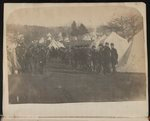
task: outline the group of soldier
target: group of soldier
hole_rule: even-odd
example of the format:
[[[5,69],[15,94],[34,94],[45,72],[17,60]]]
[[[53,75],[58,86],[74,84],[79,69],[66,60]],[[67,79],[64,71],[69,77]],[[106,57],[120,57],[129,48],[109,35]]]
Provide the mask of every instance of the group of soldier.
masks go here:
[[[85,71],[95,72],[104,73],[104,74],[113,72],[117,71],[115,67],[118,61],[118,55],[117,51],[114,47],[114,43],[111,43],[109,47],[109,43],[106,42],[105,45],[101,44],[99,45],[98,49],[94,46],[91,47],[91,48],[88,46],[79,45],[81,46],[75,46],[63,48],[56,49],[54,48],[48,48],[48,46],[41,44],[31,44],[26,50],[23,45],[18,46],[16,52],[17,52],[18,62],[20,63],[22,72],[23,71],[32,72],[38,72],[43,73],[44,69],[48,66],[48,64],[52,63],[51,59],[55,60],[53,62],[57,64],[58,63],[60,63],[64,65],[65,66],[70,66],[74,69]]]
[[[46,65],[46,59],[47,47],[45,45],[36,43],[32,43],[30,46],[26,47],[25,46],[23,43],[19,43],[17,47],[16,48],[16,53],[18,62],[20,66],[19,70],[18,68],[19,72],[24,72],[39,73],[43,73],[44,69]]]
[[[106,42],[105,45],[101,44],[99,45],[99,49],[96,49],[95,45],[90,48],[87,46],[76,46],[72,47],[69,49],[60,49],[58,52],[60,56],[62,62],[66,64],[66,65],[70,65],[75,69],[79,69],[87,71],[97,72],[107,74],[105,73],[116,72],[116,65],[118,62],[118,55],[117,51],[114,47],[114,43],[111,43],[109,48],[109,43]]]

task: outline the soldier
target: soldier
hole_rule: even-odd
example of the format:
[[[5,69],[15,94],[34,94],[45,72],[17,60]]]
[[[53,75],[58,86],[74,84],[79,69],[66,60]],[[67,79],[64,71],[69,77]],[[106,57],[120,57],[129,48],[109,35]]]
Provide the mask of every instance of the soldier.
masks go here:
[[[118,62],[118,54],[116,48],[114,48],[114,43],[111,43],[111,59],[112,71],[115,72],[116,72],[116,65]]]
[[[25,60],[24,62],[26,48],[25,47],[24,43],[22,42],[23,43],[19,43],[16,48],[16,55],[19,63],[21,67],[20,69],[22,69],[18,71],[24,72],[25,70]]]
[[[65,64],[63,63],[65,63],[64,59],[65,61],[65,49],[64,48],[60,48],[59,55],[59,56],[61,63]]]
[[[103,70],[104,74],[112,72],[110,70],[110,58],[111,54],[109,46],[109,44],[110,43],[106,42],[104,48],[102,56],[103,54],[103,63],[104,61],[103,66],[104,69]]]
[[[32,44],[31,44],[26,51],[25,56],[25,67],[26,69],[24,70],[28,70],[30,72],[34,72],[34,62],[35,58],[34,60],[35,56],[34,58],[35,51],[35,47],[34,46],[36,45]]]
[[[100,72],[101,74],[103,67],[103,62],[104,64],[103,59],[103,55],[102,54],[104,49],[103,44],[99,44],[98,58],[98,72]]]
[[[81,45],[80,54],[80,65],[81,69],[86,70],[87,68],[87,51],[85,45],[83,45],[82,47]]]
[[[46,61],[47,47],[44,45],[40,45],[39,48],[38,62],[38,67],[40,68],[38,68],[40,73],[43,74],[45,66],[46,66]]]
[[[84,68],[87,72],[89,68],[88,65],[88,46],[86,46],[88,45],[84,46],[84,60],[83,58],[84,64]]]
[[[72,63],[72,67],[75,68],[77,67],[77,48],[78,47],[74,46],[72,47],[71,48],[71,57]]]
[[[92,71],[96,71],[96,64],[97,56],[95,46],[92,46],[91,53],[90,51],[91,55],[91,69]]]
[[[79,66],[80,62],[80,47],[78,46],[76,46],[74,52],[74,56],[75,64],[75,68],[78,68],[80,65]]]

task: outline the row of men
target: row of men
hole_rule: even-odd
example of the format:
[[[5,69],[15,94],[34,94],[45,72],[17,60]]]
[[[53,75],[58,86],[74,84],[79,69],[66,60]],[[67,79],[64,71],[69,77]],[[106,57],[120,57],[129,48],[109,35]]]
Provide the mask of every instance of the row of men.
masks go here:
[[[117,51],[114,47],[114,45],[112,42],[109,48],[109,43],[105,43],[105,45],[101,44],[99,46],[99,50],[96,50],[95,46],[92,46],[92,48],[90,48],[86,46],[77,46],[69,48],[63,48],[57,49],[51,48],[50,50],[47,46],[39,44],[33,44],[27,49],[24,48],[23,45],[17,47],[16,49],[18,60],[19,64],[20,63],[22,70],[23,71],[30,71],[34,72],[37,71],[43,73],[44,68],[46,68],[47,63],[51,63],[51,59],[57,59],[61,60],[60,63],[64,63],[67,67],[67,65],[71,65],[74,69],[80,69],[84,70],[101,72],[106,73],[110,73],[112,69],[113,73],[114,72],[116,71],[115,67],[117,63],[118,57]]]
[[[77,46],[73,47],[70,49],[59,49],[61,50],[57,51],[58,55],[64,63],[68,65],[69,64],[74,68],[86,70],[98,72],[109,73],[111,72],[111,69],[114,73],[116,70],[116,68],[115,67],[118,62],[118,55],[117,51],[114,47],[114,45],[115,44],[111,43],[111,47],[109,47],[109,43],[105,43],[105,46],[102,44],[99,45],[99,50],[97,50],[95,46],[92,46],[92,48],[90,48],[86,46]],[[53,53],[54,51],[50,52]]]

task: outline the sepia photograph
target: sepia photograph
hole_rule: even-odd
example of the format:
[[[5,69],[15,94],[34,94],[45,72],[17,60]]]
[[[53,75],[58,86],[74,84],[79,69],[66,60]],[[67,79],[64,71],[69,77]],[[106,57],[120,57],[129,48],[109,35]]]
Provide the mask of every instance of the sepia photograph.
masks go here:
[[[113,102],[118,102],[147,101],[147,60],[145,19],[142,13],[134,7],[127,6],[123,4],[119,5],[119,4],[110,5],[104,4],[100,5],[92,4],[52,4],[48,6],[37,4],[31,4],[28,8],[26,3],[19,8],[19,4],[15,9],[11,10],[11,4],[5,5],[7,9],[6,13],[10,11],[5,20],[5,42],[4,46],[5,48],[6,76],[8,80],[8,104],[14,105],[21,104],[69,104]]]

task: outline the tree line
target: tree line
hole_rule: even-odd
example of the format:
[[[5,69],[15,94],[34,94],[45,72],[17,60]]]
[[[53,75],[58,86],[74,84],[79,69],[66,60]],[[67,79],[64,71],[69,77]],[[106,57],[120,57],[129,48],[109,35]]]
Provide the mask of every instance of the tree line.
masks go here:
[[[142,28],[143,30],[143,17],[139,15],[133,15],[131,16],[123,16],[113,19],[105,25],[102,25],[97,28],[97,32],[103,34],[107,35],[108,34],[112,32],[113,31],[117,33],[121,36],[129,41],[132,40],[132,39],[136,33],[137,34]]]

